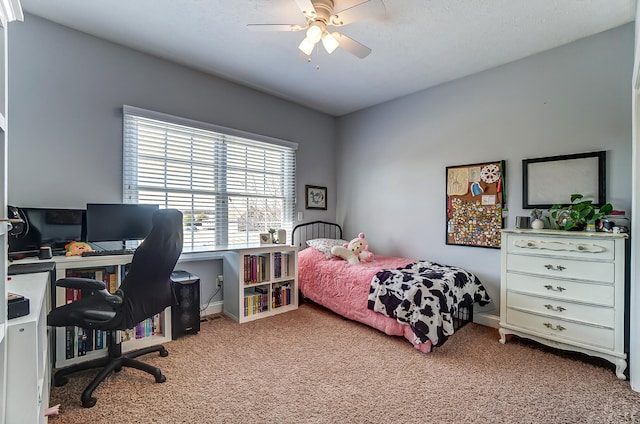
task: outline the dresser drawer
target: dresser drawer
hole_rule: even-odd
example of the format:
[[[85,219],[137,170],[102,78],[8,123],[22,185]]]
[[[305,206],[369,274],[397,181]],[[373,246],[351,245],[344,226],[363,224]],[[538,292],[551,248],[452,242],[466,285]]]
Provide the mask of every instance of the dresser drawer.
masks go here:
[[[508,308],[507,311],[507,322],[508,324],[526,329],[542,335],[563,339],[562,342],[567,343],[572,341],[608,349],[614,349],[614,330],[612,329],[579,324],[551,317],[536,315]]]
[[[564,301],[572,301],[581,302],[604,306],[613,307],[614,303],[615,289],[613,285],[605,284],[597,284],[535,276],[521,274],[507,273],[507,279],[506,283],[508,292],[514,291],[557,299]]]
[[[507,292],[507,299],[509,308],[546,315],[588,323],[613,328],[615,323],[614,313],[614,309],[610,307],[595,306],[569,302],[565,302],[561,300],[532,296],[514,292]]]
[[[509,235],[507,249],[508,253],[517,253],[529,255],[558,256],[577,258],[582,258],[586,260],[614,260],[615,244],[614,240],[598,239],[589,239],[585,238],[579,239],[571,239],[563,237],[543,237],[532,235]]]
[[[590,262],[571,259],[552,257],[543,257],[529,256],[514,254],[508,254],[506,266],[507,271],[514,271],[558,278],[568,278],[613,283],[615,276],[615,265],[611,262]]]

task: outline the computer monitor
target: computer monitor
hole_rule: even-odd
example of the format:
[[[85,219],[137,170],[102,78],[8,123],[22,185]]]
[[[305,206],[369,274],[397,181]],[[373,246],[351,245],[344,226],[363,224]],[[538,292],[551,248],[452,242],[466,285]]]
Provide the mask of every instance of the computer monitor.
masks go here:
[[[82,230],[85,211],[81,209],[32,208],[18,208],[22,217],[26,222],[25,229],[25,233],[15,236],[9,236],[9,253],[17,253],[21,252],[27,254],[37,252],[41,246],[50,246],[55,253],[59,253],[63,251],[66,244],[72,241],[78,241],[82,239]]]
[[[152,215],[159,209],[159,205],[141,204],[110,204],[88,203],[86,213],[86,232],[85,241],[90,242],[96,242],[142,240],[148,235],[152,227]]]

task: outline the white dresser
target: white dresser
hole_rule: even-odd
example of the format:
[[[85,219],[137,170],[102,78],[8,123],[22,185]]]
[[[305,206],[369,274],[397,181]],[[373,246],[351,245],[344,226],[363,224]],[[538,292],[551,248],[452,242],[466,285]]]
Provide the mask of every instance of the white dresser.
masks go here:
[[[615,364],[618,378],[625,379],[624,372],[627,366],[627,355],[625,351],[625,284],[626,234],[616,234],[547,230],[528,230],[504,229],[502,233],[500,332],[500,343],[506,343],[506,334],[513,334],[561,349],[576,351],[603,358]]]

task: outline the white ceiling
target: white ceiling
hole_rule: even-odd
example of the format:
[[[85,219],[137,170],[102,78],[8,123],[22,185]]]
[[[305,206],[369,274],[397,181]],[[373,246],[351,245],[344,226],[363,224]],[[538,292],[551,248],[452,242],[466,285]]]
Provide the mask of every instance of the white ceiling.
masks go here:
[[[342,27],[340,31],[371,48],[373,53],[362,60],[339,48],[329,56],[321,46],[312,53],[310,62],[297,48],[305,32],[256,32],[247,30],[247,23],[306,23],[295,0],[21,0],[24,11],[72,28],[279,96],[334,116],[339,116],[503,64],[619,26],[634,20],[637,0],[384,0],[386,12],[366,14],[367,6],[359,6],[364,14],[361,20]],[[336,11],[355,0],[335,0]]]

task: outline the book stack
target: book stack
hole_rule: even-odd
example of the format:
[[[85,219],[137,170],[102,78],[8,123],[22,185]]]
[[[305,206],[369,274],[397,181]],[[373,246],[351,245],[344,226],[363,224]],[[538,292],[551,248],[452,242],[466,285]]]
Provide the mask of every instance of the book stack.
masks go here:
[[[157,314],[150,318],[148,318],[141,322],[136,325],[132,330],[132,337],[136,339],[140,339],[146,337],[154,335],[163,335],[162,320],[164,312],[160,312],[162,313]]]
[[[244,270],[244,280],[245,284],[253,284],[262,282],[268,279],[267,270],[267,266],[266,266],[268,258],[264,256],[258,255],[245,255],[243,264]]]
[[[289,277],[289,254],[284,254],[280,252],[276,252],[274,255],[274,278]]]
[[[106,347],[105,341],[106,337],[105,331],[99,330],[87,329],[71,326],[65,327],[65,358],[70,359],[81,356],[85,356],[89,352],[102,349]],[[73,277],[93,279],[104,282],[107,289],[111,291],[110,284],[112,279],[111,274],[115,282],[115,271],[112,267],[106,268],[76,269],[66,271],[66,277]],[[83,295],[82,290],[71,288],[65,288],[65,301],[67,304],[75,301],[81,299]],[[116,287],[112,289],[115,291]]]
[[[268,295],[267,288],[263,286],[257,286],[252,289],[246,289],[244,297],[244,316],[246,317],[254,315],[268,310]]]
[[[85,356],[89,352],[106,348],[106,332],[102,330],[86,329],[67,325],[65,329],[65,359],[71,359],[76,357]],[[66,270],[66,277],[74,277],[94,279],[104,282],[107,289],[110,293],[114,293],[118,287],[116,267],[112,266],[107,267],[72,269]],[[133,329],[125,330],[122,335],[124,341],[158,335],[162,335],[164,330],[162,324],[164,316],[164,311],[152,317],[147,319],[136,325]],[[82,289],[65,288],[65,303],[70,303],[83,298]],[[123,267],[123,276],[129,268]]]
[[[291,289],[289,284],[273,284],[272,301],[272,308],[276,308],[286,306],[291,304]]]

